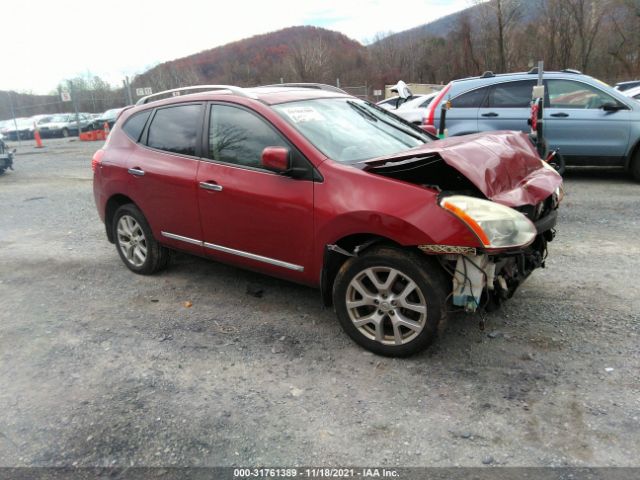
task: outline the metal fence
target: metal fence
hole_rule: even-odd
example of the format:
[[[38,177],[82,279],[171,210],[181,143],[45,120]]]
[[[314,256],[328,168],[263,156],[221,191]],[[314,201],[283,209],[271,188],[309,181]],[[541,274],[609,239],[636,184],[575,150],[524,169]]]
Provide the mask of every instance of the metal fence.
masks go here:
[[[369,93],[370,89],[369,89],[368,85],[362,85],[360,86],[341,86],[340,88],[352,95],[365,100],[371,100],[369,97]]]

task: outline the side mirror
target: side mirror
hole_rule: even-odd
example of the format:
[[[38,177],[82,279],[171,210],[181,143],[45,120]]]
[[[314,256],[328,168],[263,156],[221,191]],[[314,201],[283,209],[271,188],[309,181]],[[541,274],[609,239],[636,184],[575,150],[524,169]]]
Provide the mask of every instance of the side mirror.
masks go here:
[[[261,162],[264,168],[277,173],[284,174],[288,172],[291,166],[290,154],[289,149],[282,147],[270,146],[263,149],[261,157]]]
[[[621,105],[616,103],[611,102],[607,102],[602,105],[601,108],[605,111],[609,112],[613,112],[621,110],[625,108]]]

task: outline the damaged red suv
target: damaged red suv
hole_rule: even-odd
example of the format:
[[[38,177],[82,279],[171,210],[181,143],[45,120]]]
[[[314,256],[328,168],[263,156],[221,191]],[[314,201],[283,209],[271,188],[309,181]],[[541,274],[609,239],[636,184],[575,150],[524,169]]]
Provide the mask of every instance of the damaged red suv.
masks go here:
[[[190,87],[167,99],[146,98],[121,114],[104,146],[93,158],[95,201],[107,235],[130,271],[149,275],[167,266],[171,250],[179,250],[319,288],[326,305],[332,304],[343,329],[360,345],[380,355],[405,356],[421,350],[433,341],[449,309],[456,307],[470,311],[495,307],[514,292],[533,270],[544,265],[548,244],[553,238],[561,192],[561,177],[538,157],[528,138],[523,133],[499,132],[439,140],[384,110],[329,86],[311,84],[270,86],[247,89],[225,86]]]

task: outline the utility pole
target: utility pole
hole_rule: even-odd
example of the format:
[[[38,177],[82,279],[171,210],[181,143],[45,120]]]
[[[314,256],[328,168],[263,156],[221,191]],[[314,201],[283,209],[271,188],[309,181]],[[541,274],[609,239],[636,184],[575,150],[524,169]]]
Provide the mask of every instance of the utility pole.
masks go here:
[[[21,145],[20,139],[20,135],[18,129],[16,117],[12,99],[11,94],[11,92],[7,92],[8,97],[12,116],[14,123],[14,127],[15,127],[18,144]]]
[[[538,86],[542,86],[543,84],[543,77],[544,65],[544,61],[538,61],[538,79],[537,84]]]
[[[64,111],[64,107],[63,103],[61,99],[62,88],[59,84],[57,88],[58,96],[58,108],[60,113],[63,113]]]
[[[129,81],[128,76],[125,76],[124,81],[123,79],[123,84],[125,92],[125,100],[127,103],[127,105],[132,105],[133,103],[133,99],[131,91],[131,87]]]
[[[73,83],[70,79],[68,83],[73,104],[75,112],[75,118],[78,130],[78,136],[80,136],[81,132],[81,128],[78,110],[78,104]]]

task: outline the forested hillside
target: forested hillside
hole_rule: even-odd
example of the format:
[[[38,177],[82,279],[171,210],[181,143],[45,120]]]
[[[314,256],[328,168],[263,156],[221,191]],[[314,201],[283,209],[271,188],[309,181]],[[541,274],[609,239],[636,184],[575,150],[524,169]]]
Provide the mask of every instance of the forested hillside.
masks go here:
[[[136,78],[133,84],[149,86],[155,89],[176,87],[186,84],[206,83],[239,85],[244,86],[278,82],[282,79],[287,81],[335,83],[337,77],[348,83],[352,81],[361,81],[365,78],[362,72],[368,62],[368,52],[364,46],[340,33],[309,26],[297,26],[249,38],[161,64]]]
[[[132,79],[133,92],[138,87],[151,87],[154,91],[194,84],[229,84],[247,86],[281,82],[319,82],[335,84],[338,78],[342,86],[366,86],[368,93],[399,80],[421,83],[446,83],[452,79],[475,75],[490,69],[496,73],[527,70],[539,60],[544,60],[546,69],[577,69],[610,83],[640,77],[640,0],[490,0],[486,2],[478,1],[465,10],[403,32],[379,34],[367,47],[341,33],[310,26],[297,26],[249,38],[162,63]],[[80,101],[80,111],[94,111],[121,105],[126,96],[120,85],[110,86],[97,77],[74,79]],[[61,104],[57,95],[42,97],[13,93],[11,99],[19,117],[49,111],[72,108],[69,103]],[[0,92],[0,119],[10,118],[10,97],[7,92]],[[421,12],[410,12],[419,25]]]

